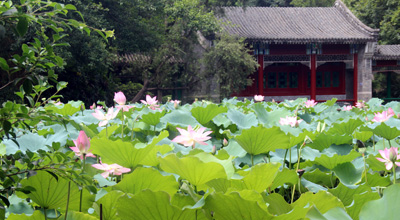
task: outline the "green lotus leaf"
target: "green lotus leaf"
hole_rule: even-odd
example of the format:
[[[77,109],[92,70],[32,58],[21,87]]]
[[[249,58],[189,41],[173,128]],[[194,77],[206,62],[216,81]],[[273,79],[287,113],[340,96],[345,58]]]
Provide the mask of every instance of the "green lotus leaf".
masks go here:
[[[50,106],[46,107],[46,110],[51,111],[53,113],[59,114],[63,116],[71,116],[77,112],[80,111],[80,107],[78,106],[73,106],[72,104],[68,103],[69,104],[65,104],[58,106]]]
[[[272,185],[273,182],[279,171],[280,164],[278,163],[263,163],[253,166],[251,169],[241,180],[246,189],[251,189],[256,191],[260,193]]]
[[[100,215],[100,204],[102,207],[102,219],[107,220],[118,220],[120,219],[117,214],[117,209],[116,209],[118,202],[119,198],[121,198],[124,194],[123,192],[114,190],[109,192],[97,201],[95,203],[93,207],[98,215]]]
[[[69,181],[62,178],[58,178],[58,182],[52,175],[47,172],[43,171],[38,171],[37,174],[21,181],[22,187],[32,187],[36,189],[28,194],[30,199],[43,208],[50,209],[54,209],[63,210],[66,208],[68,191],[68,183]],[[79,210],[80,192],[78,187],[74,183],[70,183],[70,191],[69,210]],[[84,189],[82,206],[82,210],[86,210],[91,207],[94,201],[95,196],[90,194],[87,190]]]
[[[291,205],[293,208],[296,207],[308,207],[313,205],[323,214],[333,208],[338,207],[344,208],[344,206],[342,202],[336,197],[330,193],[325,191],[320,191],[317,193],[307,192],[302,194],[298,200]]]
[[[181,158],[179,158],[174,154],[170,154],[163,158],[159,158],[160,164],[161,169],[167,172],[172,173],[178,174],[182,178],[188,180],[192,184],[196,186],[202,185],[213,179],[222,178],[227,178],[227,173],[226,175],[225,169],[220,163],[212,162],[205,162],[201,161],[198,157],[193,156],[189,156]]]
[[[211,120],[218,126],[222,126],[226,128],[233,123],[232,122],[232,121],[226,117],[226,114],[220,114],[218,115]]]
[[[362,173],[364,170],[364,168],[363,167],[358,169],[356,169],[354,165],[350,162],[345,162],[347,163],[342,163],[337,165],[333,170],[340,180],[344,185],[354,185],[360,182],[362,177]]]
[[[244,114],[241,112],[237,110],[233,109],[229,109],[227,115],[228,118],[240,129],[248,129],[252,127],[253,126],[257,126],[258,124],[256,117],[257,116],[253,113]]]
[[[260,126],[257,127],[252,127],[249,129],[243,130],[241,134],[235,137],[235,139],[246,152],[252,155],[256,155],[264,153],[268,153],[269,151],[273,151],[276,149],[285,149],[289,148],[289,137],[282,131],[278,127],[266,128]]]
[[[341,183],[334,189],[330,189],[327,191],[331,193],[335,196],[342,201],[342,202],[344,206],[348,206],[352,204],[354,200],[354,196],[360,194],[366,193],[370,193],[372,192],[371,188],[365,185],[353,186],[347,186]]]
[[[220,193],[214,192],[206,198],[206,203],[205,208],[209,209],[209,210],[214,212],[213,218],[217,220],[244,220],[242,219],[251,220],[256,220],[261,219],[265,220],[272,219],[273,216],[267,211],[265,209],[261,208],[258,202],[253,200],[251,201],[245,199],[241,197],[240,192],[233,192],[227,195]]]
[[[137,194],[129,196],[127,194],[119,199],[117,207],[118,216],[122,219],[127,219],[150,220],[148,219],[157,220],[195,220],[197,216],[195,209],[182,209],[175,206],[171,204],[170,199],[170,195],[162,191],[154,192],[150,190],[145,190]]]
[[[343,208],[339,207],[336,207],[331,209],[324,214],[321,214],[318,209],[314,206],[307,212],[306,216],[306,219],[315,220],[338,220],[336,219],[345,220],[353,220],[346,212]]]
[[[202,161],[206,163],[211,162],[215,162],[221,164],[224,168],[228,179],[229,179],[234,175],[235,169],[234,169],[232,161],[233,157],[230,157],[225,160],[221,160],[219,159],[215,156],[211,154],[203,152],[201,152],[194,155],[193,156],[197,157]]]
[[[154,112],[150,112],[146,114],[142,115],[142,121],[150,125],[155,126],[159,123],[161,118],[165,115],[166,112],[164,111],[158,112],[160,111],[156,111]]]
[[[376,159],[378,157],[382,157],[379,155],[375,156],[371,154],[367,157],[366,162],[368,164],[369,168],[373,170],[374,171],[382,171],[386,170],[385,163],[381,162]]]
[[[306,145],[314,149],[316,149],[321,151],[324,149],[328,148],[333,144],[338,145],[347,144],[351,144],[353,139],[352,136],[348,135],[342,135],[334,134],[336,135],[321,133],[312,141],[314,142]]]
[[[34,211],[32,215],[28,216],[25,214],[20,214],[22,215],[12,213],[9,215],[7,219],[10,220],[41,220],[45,219],[45,217],[43,213],[41,211],[37,210],[35,211]]]
[[[48,149],[46,146],[47,141],[44,137],[39,135],[35,133],[27,133],[15,139],[16,142],[18,142],[19,146],[14,142],[10,140],[7,140],[3,142],[6,146],[6,154],[9,155],[15,154],[19,149],[23,154],[27,151],[36,152],[39,150],[43,150],[48,151]]]
[[[308,180],[304,177],[303,177],[299,180],[301,181],[301,185],[305,187],[308,190],[314,193],[317,193],[321,191],[325,191],[328,189],[320,185],[315,183]]]
[[[159,191],[164,191],[171,195],[177,192],[179,185],[174,176],[170,175],[171,176],[166,176],[162,175],[159,171],[154,169],[155,168],[151,168],[137,167],[131,174],[124,175],[123,180],[113,187],[115,189],[120,190],[126,193],[136,194],[146,189],[150,189],[154,192]]]
[[[281,215],[289,212],[293,209],[292,208],[285,200],[282,195],[281,195],[277,193],[273,193],[271,194],[270,194],[264,198],[265,202],[269,204],[268,209],[268,211],[272,214],[277,215]]]
[[[150,166],[156,166],[159,164],[158,155],[159,154],[163,155],[173,150],[173,148],[169,145],[163,144],[165,145],[158,145],[154,146],[148,154],[144,156],[140,163],[140,164]]]
[[[192,116],[190,112],[179,110],[175,110],[170,113],[163,116],[160,120],[160,122],[168,123],[173,125],[176,126],[185,127],[185,128],[189,125],[191,125],[193,127],[194,127],[199,124],[196,119]]]
[[[191,110],[193,117],[195,117],[198,122],[204,126],[206,124],[219,114],[227,112],[228,110],[227,108],[222,106],[220,107],[215,104],[209,104],[205,107],[196,107]]]
[[[400,210],[398,207],[398,199],[400,196],[400,184],[394,184],[385,189],[383,193],[383,197],[377,200],[367,202],[361,209],[359,216],[359,220],[380,219],[397,219],[400,215]]]
[[[97,217],[87,214],[81,212],[77,212],[73,211],[72,212],[68,212],[66,220],[100,220]],[[65,215],[63,215],[58,219],[64,219],[65,217]],[[112,219],[110,218],[102,218],[105,220]]]
[[[367,173],[367,176],[366,181],[364,176],[364,181],[371,187],[378,187],[376,186],[382,187],[386,187],[390,185],[391,183],[390,176],[382,176],[378,173],[374,173],[374,174]]]
[[[391,140],[399,136],[400,136],[400,131],[397,127],[388,125],[384,122],[382,122],[380,123],[372,124],[372,125],[365,127],[362,128],[362,130],[366,130],[373,131],[374,134],[382,137],[386,139],[387,140]],[[376,125],[377,124],[379,125]]]
[[[206,185],[214,189],[215,191],[220,192],[226,193],[229,187],[230,189],[231,185],[231,181],[227,179],[219,178],[218,179],[214,179],[210,181],[207,182]]]
[[[290,111],[289,111],[286,109],[282,108],[274,110],[275,111],[268,112],[265,108],[261,103],[256,103],[253,107],[258,119],[259,119],[260,123],[267,127],[272,126],[273,126],[278,123],[279,123],[280,118],[284,118],[289,115],[290,115]]]
[[[330,129],[328,130],[326,134],[335,135],[335,134],[340,135],[351,135],[354,131],[356,129],[365,122],[359,119],[351,119],[346,122],[336,123],[332,124]]]
[[[354,195],[354,202],[350,205],[346,207],[346,209],[348,213],[353,219],[354,220],[358,220],[359,218],[360,212],[363,207],[367,202],[376,200],[381,198],[378,192],[369,192],[369,193],[365,193],[359,194]]]
[[[137,165],[142,164],[143,159],[145,159],[150,152],[154,152],[154,148],[158,148],[155,145],[163,139],[167,137],[169,132],[163,130],[160,135],[154,138],[146,147],[142,148],[135,148],[132,143],[128,142],[124,142],[120,140],[113,141],[105,138],[96,138],[91,140],[92,153],[100,155],[103,163],[110,164],[116,163],[124,167],[134,169]]]
[[[320,158],[315,158],[314,162],[319,164],[331,170],[335,168],[338,165],[343,163],[350,162],[357,158],[361,156],[361,154],[353,150],[348,154],[346,155],[340,155],[336,154],[330,157],[326,156],[328,155],[322,154]]]
[[[298,182],[299,178],[295,170],[290,170],[286,168],[285,168],[278,172],[275,178],[271,187],[270,186],[270,190],[273,190],[280,186],[283,186],[284,184],[288,184],[288,183],[292,185],[296,184]]]
[[[322,172],[321,170],[317,169],[314,170],[310,172],[306,172],[301,176],[312,182],[318,184],[322,186],[333,187],[335,185],[337,177],[333,175],[330,173]]]
[[[371,131],[362,131],[358,132],[354,132],[353,135],[354,138],[363,142],[365,142],[371,138],[373,134],[373,132]]]
[[[228,146],[224,148],[229,154],[229,155],[239,157],[243,157],[245,156],[247,152],[233,139],[230,139]]]
[[[187,195],[179,193],[175,193],[171,198],[171,203],[172,205],[180,208],[183,209],[186,207],[191,207],[195,205],[196,204],[193,198],[189,195]]]

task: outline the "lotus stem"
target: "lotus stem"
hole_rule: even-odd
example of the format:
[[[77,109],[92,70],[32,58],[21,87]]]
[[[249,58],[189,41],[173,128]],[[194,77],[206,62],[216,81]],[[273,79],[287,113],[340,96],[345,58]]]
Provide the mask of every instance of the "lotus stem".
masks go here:
[[[375,140],[374,133],[372,137],[373,137],[373,149],[375,153]]]
[[[251,155],[251,163],[253,168],[254,164],[254,158],[252,157],[254,157],[252,153]]]
[[[389,145],[390,149],[392,146],[390,140],[388,140]]]
[[[45,220],[47,220],[47,212],[46,208],[43,208]]]
[[[392,168],[393,172],[393,184],[396,184],[396,166],[394,163]]]
[[[124,128],[124,116],[122,111],[122,119],[121,117],[122,123],[121,136],[121,138],[123,138]]]
[[[291,148],[289,148],[289,169],[292,169],[291,154]]]
[[[71,183],[69,180],[68,185],[67,201],[66,207],[65,218],[64,219],[66,220],[67,218],[69,205],[70,193],[70,187]]]
[[[80,188],[80,199],[79,212],[83,211],[82,210],[82,206],[83,192],[83,185],[81,190]],[[86,156],[84,153],[82,163],[82,173],[86,172],[85,171],[85,164],[86,160]]]
[[[291,204],[293,204],[294,199],[294,195],[296,186],[295,183],[293,186],[291,200]]]
[[[366,162],[365,155],[363,152],[362,157],[363,155],[364,165],[365,178],[365,182],[368,183],[367,179],[367,175]]]
[[[285,164],[286,158],[288,151],[288,149],[286,149],[283,162],[282,167],[283,170]]]

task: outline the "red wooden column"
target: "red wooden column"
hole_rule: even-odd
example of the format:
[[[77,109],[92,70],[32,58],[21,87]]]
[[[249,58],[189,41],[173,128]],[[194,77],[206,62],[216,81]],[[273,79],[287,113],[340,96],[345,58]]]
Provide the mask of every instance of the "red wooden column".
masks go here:
[[[258,57],[258,62],[259,66],[258,71],[258,95],[263,95],[263,77],[264,61],[264,56],[263,54],[259,54]]]
[[[358,100],[358,53],[354,53],[353,63],[354,67],[353,78],[353,93],[354,105]]]
[[[316,100],[316,55],[317,54],[313,53],[311,55],[311,90],[310,99],[315,100]]]

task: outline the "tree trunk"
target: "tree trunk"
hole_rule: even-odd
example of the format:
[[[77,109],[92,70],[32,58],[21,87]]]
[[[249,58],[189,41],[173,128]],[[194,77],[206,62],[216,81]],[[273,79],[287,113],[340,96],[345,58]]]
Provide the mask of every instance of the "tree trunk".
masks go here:
[[[149,79],[145,79],[143,85],[143,86],[139,92],[137,94],[131,101],[132,103],[136,103],[137,102],[142,98],[144,94],[147,90],[150,80]]]

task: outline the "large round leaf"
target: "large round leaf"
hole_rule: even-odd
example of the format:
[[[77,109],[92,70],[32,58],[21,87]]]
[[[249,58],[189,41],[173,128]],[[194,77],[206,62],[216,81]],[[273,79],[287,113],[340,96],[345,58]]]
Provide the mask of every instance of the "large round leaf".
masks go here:
[[[225,169],[220,163],[214,162],[205,162],[201,161],[198,157],[193,156],[189,156],[182,158],[178,158],[175,154],[171,154],[163,158],[159,158],[160,162],[161,169],[167,172],[172,173],[178,174],[180,176],[184,179],[188,180],[192,184],[198,186],[206,183],[211,180],[219,178],[227,178],[227,173],[226,175]]]
[[[191,111],[192,114],[200,124],[204,125],[210,121],[219,114],[227,112],[229,110],[225,107],[218,107],[218,106],[214,104],[210,104],[205,107],[205,108],[200,106],[198,107],[193,108]]]
[[[366,203],[362,208],[359,215],[359,219],[361,220],[392,219],[398,219],[400,215],[400,210],[398,206],[398,200],[400,197],[400,187],[399,183],[394,185],[390,186],[384,190],[382,198],[377,200]]]
[[[196,209],[182,209],[172,205],[170,201],[170,195],[165,192],[160,191],[156,192],[150,190],[146,190],[132,196],[124,196],[119,199],[117,208],[118,216],[122,219],[149,220],[149,219],[154,220],[195,220],[196,218]]]
[[[267,153],[276,149],[285,149],[289,148],[289,137],[282,131],[277,127],[267,128],[260,126],[256,127],[252,127],[249,129],[243,130],[241,135],[236,136],[235,139],[246,152],[252,155],[256,155],[264,153]]]
[[[239,129],[247,129],[252,127],[253,126],[257,126],[258,122],[254,113],[245,114],[237,110],[233,109],[229,109],[227,115],[227,117],[234,123],[232,124],[236,124]]]

